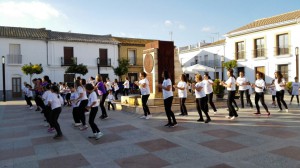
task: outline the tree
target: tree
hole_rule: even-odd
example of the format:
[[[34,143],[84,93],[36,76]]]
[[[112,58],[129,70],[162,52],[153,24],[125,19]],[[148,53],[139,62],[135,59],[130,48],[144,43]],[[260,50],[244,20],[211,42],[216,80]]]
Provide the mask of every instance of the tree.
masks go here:
[[[128,59],[122,58],[117,60],[119,61],[118,62],[119,66],[115,68],[113,66],[113,68],[115,75],[119,76],[120,79],[121,77],[121,76],[126,74],[128,73],[129,61]]]
[[[88,73],[88,70],[86,65],[81,64],[77,65],[76,64],[69,66],[65,71],[65,73],[69,73],[80,74],[84,76],[84,75]]]
[[[33,74],[41,74],[43,72],[43,68],[41,64],[34,64],[34,65],[30,63],[29,64],[25,64],[25,65],[21,67],[22,72],[27,75],[30,75],[30,81],[31,83],[32,79]]]
[[[232,61],[225,62],[223,63],[223,67],[224,67],[228,70],[229,69],[233,69],[237,67],[237,61],[235,60],[230,60]]]

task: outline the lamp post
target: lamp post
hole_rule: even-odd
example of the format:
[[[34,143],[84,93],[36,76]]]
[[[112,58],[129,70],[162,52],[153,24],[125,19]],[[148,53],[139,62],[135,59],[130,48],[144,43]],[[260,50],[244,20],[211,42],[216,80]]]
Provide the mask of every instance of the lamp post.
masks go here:
[[[98,75],[100,75],[100,58],[97,58],[97,65],[98,71]]]
[[[6,102],[6,95],[5,80],[5,56],[2,56],[2,71],[3,75],[2,73],[3,77],[3,101]]]
[[[299,80],[299,47],[296,47],[295,49],[296,63],[296,76]]]
[[[221,74],[222,78],[222,82],[224,79],[224,75],[223,68],[224,70],[223,64],[225,60],[224,56],[220,56],[221,66],[221,72],[222,76]]]

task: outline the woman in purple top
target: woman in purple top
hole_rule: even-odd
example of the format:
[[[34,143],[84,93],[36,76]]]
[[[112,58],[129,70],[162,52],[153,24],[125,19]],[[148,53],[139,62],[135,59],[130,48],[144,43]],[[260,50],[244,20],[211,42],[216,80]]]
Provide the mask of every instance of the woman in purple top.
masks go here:
[[[102,119],[106,119],[108,118],[106,110],[104,104],[105,100],[107,96],[108,95],[104,84],[102,79],[101,75],[97,75],[96,78],[97,83],[96,88],[100,96],[100,106],[102,113],[102,115],[98,118]]]

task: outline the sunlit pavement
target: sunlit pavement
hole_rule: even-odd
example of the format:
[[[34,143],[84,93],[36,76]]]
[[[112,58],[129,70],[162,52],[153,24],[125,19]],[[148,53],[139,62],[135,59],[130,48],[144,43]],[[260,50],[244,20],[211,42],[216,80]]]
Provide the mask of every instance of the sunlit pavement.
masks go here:
[[[300,108],[296,104],[290,105],[288,100],[289,112],[277,112],[278,108],[271,108],[269,96],[265,97],[272,116],[267,117],[265,110],[261,107],[262,116],[252,115],[256,111],[247,107],[238,111],[239,117],[234,120],[225,119],[227,112],[225,108],[219,108],[216,115],[210,112],[212,120],[209,124],[197,122],[198,114],[195,110],[189,112],[189,117],[179,117],[177,110],[176,115],[178,122],[178,126],[171,128],[163,127],[167,122],[164,112],[153,114],[152,118],[148,120],[138,118],[143,114],[130,113],[119,111],[108,111],[109,119],[103,121],[98,118],[101,112],[97,114],[96,123],[105,135],[98,140],[88,138],[92,133],[90,128],[82,132],[72,126],[72,107],[64,107],[59,119],[64,137],[58,140],[51,139],[55,133],[48,133],[42,113],[25,108],[25,101],[10,101],[0,104],[0,167],[26,167],[30,168],[39,167],[98,167],[104,168],[117,167],[151,167],[155,168],[162,167],[226,167],[246,168],[263,167],[277,168],[288,167],[300,167]],[[291,97],[286,96],[286,101]]]

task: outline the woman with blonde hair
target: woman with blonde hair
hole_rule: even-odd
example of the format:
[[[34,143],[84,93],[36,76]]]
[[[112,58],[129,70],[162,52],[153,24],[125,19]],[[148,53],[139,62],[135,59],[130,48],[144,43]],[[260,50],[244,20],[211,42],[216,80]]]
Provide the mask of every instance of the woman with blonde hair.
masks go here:
[[[199,74],[198,73],[195,77],[196,84],[194,84],[193,83],[192,88],[195,92],[196,100],[196,106],[198,113],[200,117],[197,121],[199,122],[203,122],[204,121],[203,117],[202,112],[204,113],[207,119],[206,118],[205,123],[207,123],[211,121],[210,117],[208,113],[208,100],[204,90],[204,83],[202,81],[202,76]]]

